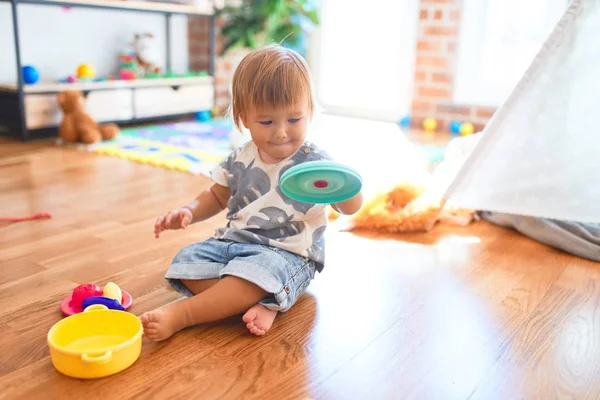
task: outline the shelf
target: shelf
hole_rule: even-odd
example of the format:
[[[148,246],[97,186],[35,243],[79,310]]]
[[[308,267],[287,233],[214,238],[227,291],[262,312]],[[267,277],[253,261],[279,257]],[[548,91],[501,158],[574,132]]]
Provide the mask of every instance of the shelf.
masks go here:
[[[24,94],[47,93],[56,93],[67,90],[91,91],[94,90],[107,90],[131,88],[160,87],[172,86],[191,85],[212,84],[214,79],[209,76],[202,77],[174,78],[149,79],[120,80],[96,82],[58,83],[40,83],[29,85],[24,85]],[[0,84],[0,91],[17,92],[17,84]]]
[[[0,2],[10,2],[15,1],[19,4],[32,4],[71,7],[95,8],[116,10],[146,12],[153,13],[186,15],[209,16],[214,14],[214,9],[208,1],[204,1],[201,6],[161,2],[142,1],[130,0],[11,0],[0,0]]]

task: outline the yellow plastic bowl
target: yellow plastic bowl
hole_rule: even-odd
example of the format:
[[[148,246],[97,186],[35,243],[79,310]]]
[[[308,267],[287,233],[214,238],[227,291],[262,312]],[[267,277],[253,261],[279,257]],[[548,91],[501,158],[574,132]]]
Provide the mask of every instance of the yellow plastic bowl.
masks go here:
[[[58,322],[49,330],[47,340],[53,365],[57,370],[65,375],[77,378],[98,378],[108,376],[122,371],[131,366],[138,358],[141,352],[143,328],[141,323],[136,316],[128,312],[116,310],[109,310],[105,305],[93,305],[86,308],[84,312],[70,316]]]

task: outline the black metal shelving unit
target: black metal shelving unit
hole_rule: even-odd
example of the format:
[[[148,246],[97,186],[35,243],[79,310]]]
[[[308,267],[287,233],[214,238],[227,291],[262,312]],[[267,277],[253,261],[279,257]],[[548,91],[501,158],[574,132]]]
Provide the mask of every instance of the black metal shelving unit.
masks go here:
[[[207,7],[202,9],[195,6],[174,3],[127,0],[22,0],[0,0],[0,3],[10,3],[12,15],[13,31],[17,72],[17,81],[15,89],[0,89],[0,125],[8,128],[8,134],[17,135],[23,141],[28,141],[33,136],[31,131],[36,131],[36,137],[45,137],[53,134],[54,128],[29,130],[26,123],[25,114],[25,98],[26,94],[22,72],[21,49],[22,45],[19,32],[19,4],[30,4],[59,7],[75,7],[155,14],[161,14],[165,16],[166,24],[166,70],[171,71],[171,40],[170,33],[172,15],[184,15],[190,18],[207,18],[209,22],[209,75],[214,78],[215,64],[216,26],[214,8],[207,3]]]

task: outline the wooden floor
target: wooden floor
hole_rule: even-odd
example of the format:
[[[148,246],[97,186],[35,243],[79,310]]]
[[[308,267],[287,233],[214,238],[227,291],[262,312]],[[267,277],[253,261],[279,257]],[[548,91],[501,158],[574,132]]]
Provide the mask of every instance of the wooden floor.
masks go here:
[[[59,303],[78,283],[115,281],[134,296],[133,313],[138,314],[176,300],[178,296],[166,286],[162,276],[170,260],[181,246],[206,238],[223,219],[222,215],[182,232],[169,232],[158,240],[152,236],[155,216],[192,198],[209,183],[206,179],[74,150],[60,149],[47,144],[27,145],[0,143],[0,209],[3,217],[50,211],[53,219],[0,226],[0,399],[157,398],[256,399],[600,399],[600,265],[566,255],[513,233],[482,222],[463,229],[438,227],[428,234],[385,236],[328,232],[328,265],[297,305],[279,319],[265,338],[250,337],[238,317],[219,324],[189,329],[160,344],[144,342],[141,356],[130,369],[106,379],[83,381],[62,376],[52,366],[46,343],[47,330],[60,319]]]

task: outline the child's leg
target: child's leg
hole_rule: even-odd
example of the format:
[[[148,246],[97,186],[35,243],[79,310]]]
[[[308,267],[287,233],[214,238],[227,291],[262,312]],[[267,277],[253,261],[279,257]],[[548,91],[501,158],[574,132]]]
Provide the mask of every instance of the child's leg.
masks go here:
[[[269,330],[273,323],[278,311],[269,309],[260,304],[255,304],[243,315],[242,319],[246,324],[246,326],[251,333],[261,337],[263,335]],[[205,280],[183,280],[181,281],[193,294],[198,294],[205,291],[219,282],[219,279],[209,279]]]
[[[170,305],[163,310],[157,310],[145,313],[141,316],[145,332],[149,339],[158,341],[167,339],[173,334],[187,327],[203,323],[210,322],[226,318],[240,313],[255,305],[267,295],[266,291],[258,286],[246,280],[232,276],[226,276],[209,288],[195,296]]]
[[[315,264],[301,257],[285,251],[254,244],[226,243],[210,240],[203,244],[192,246],[179,253],[166,275],[167,280],[176,290],[190,298],[171,305],[163,310],[155,310],[142,316],[146,335],[152,340],[163,340],[185,327],[229,317],[245,311],[243,319],[249,331],[256,335],[262,335],[271,327],[278,311],[286,312],[306,289],[315,272]]]
[[[194,280],[182,279],[181,282],[184,285],[195,295],[200,293],[215,285],[220,279],[210,279]]]

